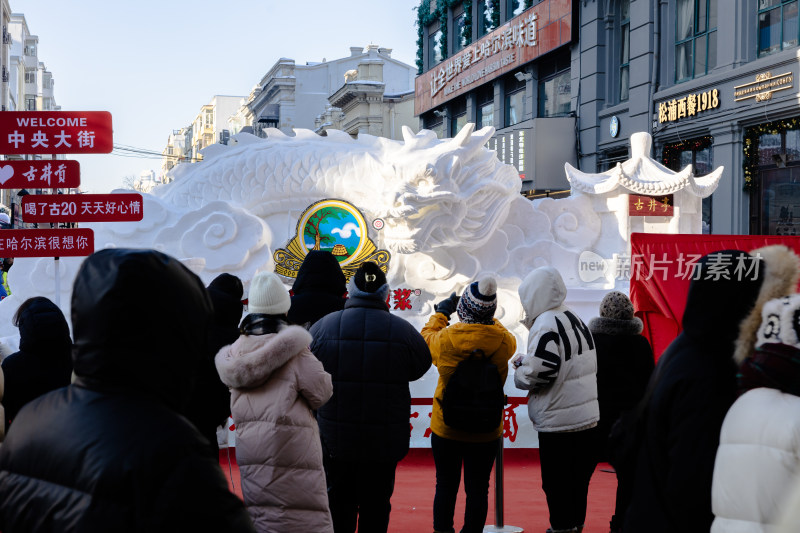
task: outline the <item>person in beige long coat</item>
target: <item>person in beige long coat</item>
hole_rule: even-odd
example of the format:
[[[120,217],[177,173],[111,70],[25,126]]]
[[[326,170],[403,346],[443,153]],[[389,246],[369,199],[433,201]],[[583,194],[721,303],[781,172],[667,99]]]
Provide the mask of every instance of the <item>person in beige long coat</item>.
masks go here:
[[[313,338],[303,327],[287,325],[284,319],[290,305],[289,294],[273,273],[259,273],[252,281],[249,296],[249,314],[240,325],[241,337],[231,345],[223,347],[217,355],[215,361],[221,380],[232,389],[231,410],[236,429],[236,455],[240,470],[244,502],[258,532],[297,531],[334,532],[329,509],[319,430],[313,411],[327,402],[333,391],[331,377],[308,348]]]

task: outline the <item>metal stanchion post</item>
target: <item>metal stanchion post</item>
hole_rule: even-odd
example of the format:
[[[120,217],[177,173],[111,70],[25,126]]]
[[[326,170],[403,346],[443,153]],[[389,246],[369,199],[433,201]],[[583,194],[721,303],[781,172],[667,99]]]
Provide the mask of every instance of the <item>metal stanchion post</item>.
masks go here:
[[[495,464],[495,525],[488,525],[483,528],[483,533],[522,533],[525,529],[515,526],[504,525],[503,473],[503,467],[504,439],[500,438]]]

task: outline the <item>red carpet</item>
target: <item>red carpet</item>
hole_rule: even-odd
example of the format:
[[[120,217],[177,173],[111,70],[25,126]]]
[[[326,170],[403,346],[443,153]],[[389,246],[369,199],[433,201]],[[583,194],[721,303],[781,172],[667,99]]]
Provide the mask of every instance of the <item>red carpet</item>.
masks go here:
[[[549,526],[547,507],[541,484],[538,449],[506,449],[504,457],[504,524],[523,528],[525,532],[544,533]],[[435,472],[430,449],[412,449],[409,454],[398,466],[395,489],[392,499],[392,512],[389,533],[419,533],[432,532],[432,508],[435,486]],[[607,464],[600,464],[596,470],[590,485],[588,513],[584,533],[606,533],[614,509],[616,478],[614,474],[602,470],[611,470]],[[220,451],[220,464],[234,491],[241,496],[238,468],[235,463],[235,449],[230,449],[231,461],[229,465],[226,449]],[[460,528],[464,510],[464,495],[462,486],[456,510],[456,531]],[[487,524],[495,524],[494,503],[494,477],[492,477],[490,493],[490,509]]]

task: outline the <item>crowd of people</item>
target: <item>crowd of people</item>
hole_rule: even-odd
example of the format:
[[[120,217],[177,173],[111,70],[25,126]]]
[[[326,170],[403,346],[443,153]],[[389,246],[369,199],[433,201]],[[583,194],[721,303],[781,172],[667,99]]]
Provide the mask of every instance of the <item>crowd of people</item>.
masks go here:
[[[528,392],[528,413],[538,437],[542,484],[552,533],[579,533],[585,529],[589,483],[598,463],[611,462],[617,475],[616,505],[610,532],[798,531],[800,495],[800,294],[795,294],[800,273],[800,258],[783,245],[751,251],[725,250],[701,258],[691,281],[680,334],[656,361],[630,298],[619,290],[606,293],[588,326],[566,304],[567,290],[559,271],[551,267],[534,268],[522,281],[518,290],[529,335],[524,349],[497,318],[497,280],[485,274],[438,303],[421,332],[390,311],[388,278],[378,265],[365,261],[348,281],[331,252],[310,251],[289,292],[275,273],[257,272],[246,290],[238,277],[223,273],[206,286],[177,259],[153,250],[106,249],[85,259],[75,277],[71,305],[72,334],[61,310],[45,297],[33,297],[22,303],[12,319],[20,333],[19,352],[4,355],[0,371],[0,531],[307,531],[337,533],[388,532],[397,465],[409,450],[410,385],[434,366],[438,373],[429,426],[436,479],[432,526],[435,533],[482,533],[487,517],[490,474],[502,444],[503,386],[510,374],[516,387]],[[218,461],[217,428],[233,417],[243,502],[230,491]],[[466,503],[463,519],[454,516],[462,472]],[[159,296],[157,302],[142,296],[142,287]]]

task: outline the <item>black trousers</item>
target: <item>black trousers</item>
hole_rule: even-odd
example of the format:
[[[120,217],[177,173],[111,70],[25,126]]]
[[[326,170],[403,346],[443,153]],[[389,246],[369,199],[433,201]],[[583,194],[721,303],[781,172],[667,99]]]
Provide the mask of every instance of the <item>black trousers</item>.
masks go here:
[[[433,507],[433,526],[435,531],[448,532],[453,530],[455,506],[461,478],[461,470],[463,465],[466,500],[464,523],[461,533],[481,533],[484,527],[488,510],[488,495],[490,475],[499,445],[499,439],[484,443],[464,442],[443,438],[431,433],[431,445],[436,471],[436,489]]]
[[[596,466],[596,428],[574,432],[552,433],[539,432],[539,448],[543,489],[545,493],[550,515],[550,523],[553,530],[569,529],[584,525],[586,516],[588,489],[590,480]]]
[[[357,525],[359,533],[387,533],[391,508],[390,500],[394,490],[396,462],[354,462],[338,460],[325,456],[324,463],[326,473],[329,504],[335,533],[355,533]]]

